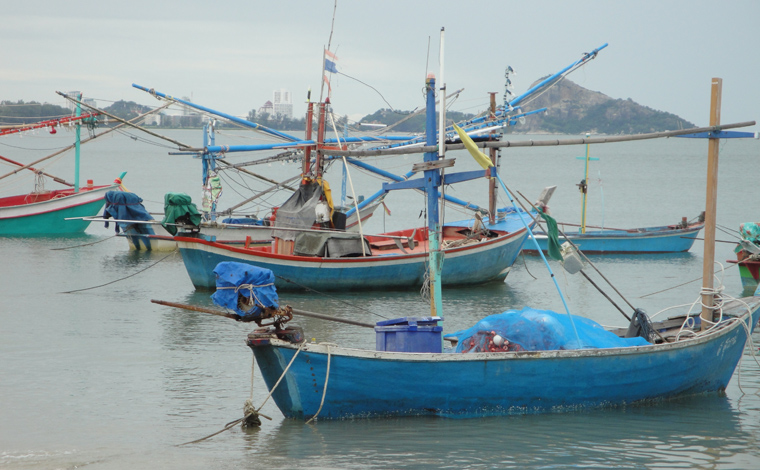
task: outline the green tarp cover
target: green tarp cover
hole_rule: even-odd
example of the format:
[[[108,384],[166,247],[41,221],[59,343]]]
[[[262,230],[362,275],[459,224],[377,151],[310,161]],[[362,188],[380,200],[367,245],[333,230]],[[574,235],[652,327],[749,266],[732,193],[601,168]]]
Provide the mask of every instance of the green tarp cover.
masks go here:
[[[193,204],[190,196],[183,193],[167,193],[165,196],[165,215],[161,223],[166,230],[172,235],[176,235],[177,231],[177,226],[172,224],[188,224],[196,226],[200,224],[202,218],[195,204]]]
[[[538,211],[546,222],[548,230],[547,233],[547,250],[550,257],[556,260],[562,260],[561,250],[558,235],[558,228],[556,220],[542,211]]]

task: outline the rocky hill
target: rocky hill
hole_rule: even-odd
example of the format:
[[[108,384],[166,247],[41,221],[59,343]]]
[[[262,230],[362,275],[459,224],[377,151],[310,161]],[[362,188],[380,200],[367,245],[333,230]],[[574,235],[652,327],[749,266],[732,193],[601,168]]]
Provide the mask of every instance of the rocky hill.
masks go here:
[[[594,134],[636,134],[695,127],[695,125],[673,114],[656,110],[636,103],[630,99],[614,99],[602,93],[588,90],[566,79],[556,84],[547,91],[523,106],[524,112],[547,107],[547,112],[527,116],[524,124],[510,128],[512,133],[552,133],[581,134],[587,132]]]

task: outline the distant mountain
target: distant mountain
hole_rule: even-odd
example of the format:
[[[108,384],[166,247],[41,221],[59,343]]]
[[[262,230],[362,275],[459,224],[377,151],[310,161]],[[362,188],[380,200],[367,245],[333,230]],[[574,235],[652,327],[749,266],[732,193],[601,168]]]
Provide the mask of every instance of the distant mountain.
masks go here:
[[[527,112],[545,107],[548,111],[527,116],[524,123],[509,128],[508,133],[533,134],[540,133],[563,134],[580,134],[588,132],[594,134],[636,134],[696,127],[693,123],[687,121],[673,114],[656,110],[638,104],[630,100],[614,99],[604,94],[586,89],[566,79],[556,84],[533,100],[523,104],[523,111]],[[406,118],[404,113],[393,112],[388,109],[381,109],[363,118],[360,122],[391,125]],[[423,132],[425,123],[424,113],[406,120],[394,128],[395,131],[410,132]],[[448,112],[446,120],[458,122],[475,116],[471,114]]]
[[[660,111],[638,104],[631,100],[614,99],[599,92],[591,91],[565,79],[556,84],[547,91],[523,106],[525,112],[546,107],[546,112],[527,116],[524,124],[510,128],[512,133],[544,133],[581,134],[587,132],[594,134],[636,134],[696,127],[694,124],[670,113]]]

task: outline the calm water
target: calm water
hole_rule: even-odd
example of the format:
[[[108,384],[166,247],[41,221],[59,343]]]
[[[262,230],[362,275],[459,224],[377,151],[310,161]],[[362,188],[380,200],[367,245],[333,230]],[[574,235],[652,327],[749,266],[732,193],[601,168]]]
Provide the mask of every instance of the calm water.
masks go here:
[[[0,469],[254,468],[685,468],[760,469],[760,369],[748,353],[725,393],[641,406],[582,412],[464,420],[420,418],[304,423],[284,420],[272,401],[262,411],[273,419],[254,430],[233,429],[196,444],[178,445],[212,434],[242,415],[243,402],[252,395],[257,406],[267,394],[257,369],[251,390],[252,354],[243,341],[252,327],[202,313],[182,311],[153,304],[151,298],[210,306],[209,292],[195,292],[177,254],[128,252],[126,244],[98,222],[82,236],[57,238],[8,238],[0,240],[0,424]],[[588,224],[618,227],[662,225],[697,216],[704,205],[707,142],[673,139],[592,147],[589,200]],[[104,184],[126,170],[125,186],[143,197],[149,210],[161,212],[164,192],[182,191],[199,200],[200,184],[199,162],[186,155],[168,155],[168,149],[123,135],[107,136],[83,147],[82,178]],[[689,253],[674,255],[593,257],[594,262],[630,302],[653,315],[664,307],[696,301],[701,273],[703,244],[698,241]],[[561,310],[562,306],[538,258],[520,258],[505,283],[444,291],[445,332],[468,327],[484,315],[526,305]],[[545,185],[559,185],[551,206],[558,221],[578,222],[581,202],[576,185],[583,176],[582,146],[503,151],[501,174],[512,189],[534,199]],[[760,220],[759,212],[745,206],[746,192],[755,188],[759,141],[733,141],[722,144],[718,211],[719,239],[734,242],[739,222]],[[406,315],[424,315],[428,308],[415,290],[320,296],[287,293],[282,300],[296,307],[369,322]],[[591,286],[553,266],[573,313],[585,315],[606,325],[624,325],[624,320]],[[368,234],[420,224],[421,195],[399,193],[386,199],[391,215],[378,213],[365,227]],[[0,155],[29,163],[71,142],[71,135],[63,132],[0,140]],[[321,341],[373,347],[374,331],[315,319],[296,319],[309,336]],[[248,193],[239,177],[226,177],[222,206],[232,205]],[[294,163],[250,167],[272,179],[285,179],[298,171]],[[30,191],[30,180],[16,177],[0,181],[0,196]],[[485,188],[466,186],[447,191],[475,203],[485,203]],[[357,192],[369,196],[379,182],[355,170],[351,174]],[[737,269],[728,267],[723,282],[727,295],[742,295]],[[407,172],[415,157],[384,159],[377,164],[397,173]],[[46,171],[71,180],[74,168],[69,154]],[[173,131],[171,137],[191,145],[200,145],[201,131]],[[733,243],[717,243],[717,262],[732,258]],[[327,175],[336,195],[341,191],[338,167]],[[459,155],[456,169],[473,169],[468,156]],[[225,135],[218,142],[248,142],[242,135]],[[287,195],[281,192],[268,198],[268,205],[281,203]],[[466,216],[447,208],[448,221]],[[245,209],[264,216],[264,204]],[[233,162],[252,160],[251,155],[234,157]],[[264,189],[268,183],[254,183],[252,189]]]

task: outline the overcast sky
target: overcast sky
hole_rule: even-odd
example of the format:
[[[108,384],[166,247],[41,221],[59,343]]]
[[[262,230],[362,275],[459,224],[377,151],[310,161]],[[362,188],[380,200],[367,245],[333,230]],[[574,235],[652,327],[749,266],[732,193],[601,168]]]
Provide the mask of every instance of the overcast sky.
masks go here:
[[[427,69],[437,75],[440,28],[445,27],[445,80],[449,90],[465,89],[452,110],[477,113],[487,105],[489,91],[501,100],[504,88],[504,68],[510,64],[518,74],[511,79],[518,95],[538,78],[563,68],[591,49],[610,43],[596,59],[569,77],[585,88],[678,115],[700,126],[708,125],[711,77],[723,77],[722,123],[760,120],[760,0],[712,1],[695,0],[573,1],[448,1],[382,1],[338,0],[330,49],[337,54],[339,71],[366,84],[338,75],[332,81],[334,111],[358,117],[386,107],[405,110],[424,106],[422,90]],[[292,93],[295,114],[304,114],[307,88],[312,87],[314,100],[319,97],[322,51],[330,39],[334,0],[289,1],[229,0],[218,1],[80,1],[38,0],[31,2],[3,1],[0,34],[0,99],[64,103],[54,91],[80,90],[103,106],[120,99],[153,106],[157,101],[130,85],[136,83],[177,97],[190,96],[196,103],[242,117],[272,98],[273,89],[285,88]]]

